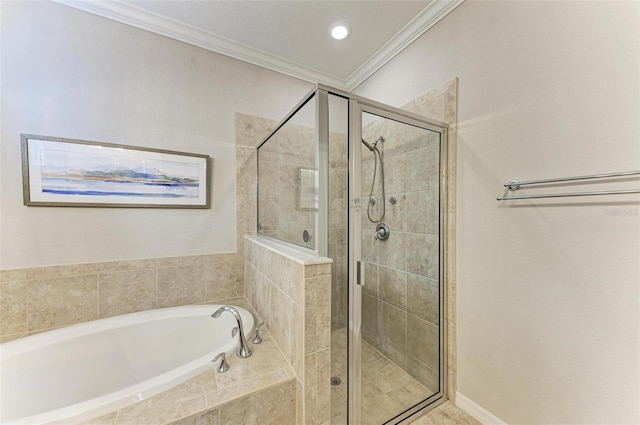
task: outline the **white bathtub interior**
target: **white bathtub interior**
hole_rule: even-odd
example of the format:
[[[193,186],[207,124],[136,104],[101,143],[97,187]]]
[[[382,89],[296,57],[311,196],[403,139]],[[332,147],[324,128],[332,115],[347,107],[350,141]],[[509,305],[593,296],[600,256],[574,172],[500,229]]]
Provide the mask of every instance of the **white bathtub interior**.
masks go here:
[[[221,305],[202,305],[162,309],[130,314],[67,327],[3,344],[1,348],[1,424],[18,423],[45,423],[69,417],[90,417],[109,412],[147,398],[178,384],[212,366],[211,359],[221,351],[231,356],[239,344],[239,336],[230,336],[237,323],[231,314],[224,314],[216,320],[210,316]],[[247,310],[237,307],[241,315],[246,333],[250,334],[254,327],[254,318]]]

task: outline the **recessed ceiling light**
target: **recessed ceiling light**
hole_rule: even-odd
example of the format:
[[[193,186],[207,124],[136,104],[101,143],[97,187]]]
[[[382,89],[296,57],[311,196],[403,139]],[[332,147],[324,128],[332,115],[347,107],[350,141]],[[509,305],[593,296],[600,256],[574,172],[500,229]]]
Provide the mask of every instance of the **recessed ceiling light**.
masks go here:
[[[329,31],[332,37],[337,40],[341,40],[347,38],[350,32],[350,28],[349,25],[343,22],[335,22],[329,27]]]

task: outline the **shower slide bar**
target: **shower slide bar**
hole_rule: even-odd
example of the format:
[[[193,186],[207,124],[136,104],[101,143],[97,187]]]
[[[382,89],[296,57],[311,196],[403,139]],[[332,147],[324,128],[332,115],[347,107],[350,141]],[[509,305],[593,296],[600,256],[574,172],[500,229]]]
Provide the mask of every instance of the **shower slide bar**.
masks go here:
[[[546,194],[525,195],[509,196],[509,193],[517,190],[524,186],[540,184],[563,182],[600,179],[640,175],[640,170],[638,171],[630,171],[614,173],[598,174],[593,175],[558,178],[524,181],[512,180],[508,182],[504,183],[505,191],[502,197],[496,197],[497,201],[527,199],[549,198],[568,197],[590,196],[605,195],[610,195],[631,194],[640,193],[640,189],[619,190],[588,192],[562,193]]]

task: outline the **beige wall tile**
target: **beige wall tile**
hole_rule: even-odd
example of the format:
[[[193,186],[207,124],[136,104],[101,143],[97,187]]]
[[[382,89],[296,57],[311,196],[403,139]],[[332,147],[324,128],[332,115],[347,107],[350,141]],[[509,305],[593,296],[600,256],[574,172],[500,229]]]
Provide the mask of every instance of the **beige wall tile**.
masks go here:
[[[407,272],[435,279],[439,279],[439,239],[438,235],[424,234],[407,234]]]
[[[429,367],[434,370],[438,370],[439,360],[439,330],[438,326],[417,317],[409,313],[407,320],[407,347],[408,355],[418,360]]]
[[[304,346],[303,353],[308,354],[317,351],[317,317],[316,302],[317,282],[318,278],[306,278],[305,283],[306,289],[305,293],[304,314]]]
[[[384,159],[385,190],[387,194],[396,193],[401,193],[406,191],[406,165],[405,163],[406,159],[405,155],[386,155]],[[378,172],[380,172],[379,167],[378,163]]]
[[[156,308],[157,303],[156,286],[156,269],[144,269],[142,270],[136,270],[107,273],[102,273],[98,275],[99,288],[99,317],[103,318],[152,309]]]
[[[171,257],[159,258],[157,260],[157,267],[160,268],[179,267],[200,266],[204,265],[205,259],[208,256],[202,255],[196,255],[192,256]]]
[[[28,314],[28,305],[27,301],[28,291],[28,285],[26,280],[20,281],[6,281],[0,282],[0,336],[24,333],[28,332],[28,324],[27,320]]]
[[[220,256],[208,256],[205,260],[204,272],[205,290],[205,299],[210,302],[223,299],[236,297],[244,295],[245,289],[244,278],[243,261],[242,257],[235,254],[225,254]]]
[[[317,423],[321,424],[331,419],[331,388],[330,384],[331,374],[331,349],[329,348],[317,352],[316,363],[317,368],[316,397],[316,415]]]
[[[238,113],[235,114],[236,129],[236,145],[254,148],[259,143],[271,132],[277,122],[269,119]]]
[[[124,408],[120,410],[116,419],[115,425],[163,424],[174,421],[183,417],[205,410],[205,397],[203,391],[203,385],[205,384],[207,376],[212,377],[213,369],[209,369],[209,371],[202,374],[179,385],[150,398]]]
[[[42,279],[46,279],[69,276],[94,275],[97,273],[97,266],[94,262],[90,264],[81,264],[44,267],[32,268],[26,269],[27,280]]]
[[[306,343],[305,338],[305,334],[309,332],[305,322],[305,312],[302,307],[292,302],[292,320],[291,324],[292,328],[291,349],[291,364],[296,375],[300,379],[302,379],[304,375],[304,363],[305,347]],[[312,332],[315,336],[315,327]]]
[[[407,181],[406,188],[408,192],[413,191],[432,189],[437,189],[439,186],[439,161],[438,148],[437,144],[433,143],[430,146],[412,151],[406,154],[406,165]]]
[[[97,273],[108,273],[125,271],[143,269],[155,269],[157,265],[157,259],[154,258],[150,259],[131,260],[123,261],[119,261],[100,263],[97,264]]]
[[[266,324],[267,327],[271,332],[272,328],[271,305],[271,286],[273,285],[259,270],[257,273],[257,289],[256,293],[257,303],[257,312]]]
[[[365,340],[375,347],[378,346],[379,335],[378,330],[379,317],[378,316],[378,299],[366,294],[362,294],[362,333]]]
[[[304,397],[303,386],[300,382],[302,379],[296,381],[296,425],[304,425]]]
[[[322,350],[330,347],[331,343],[331,275],[324,275],[319,277],[317,282],[315,311],[316,317],[316,327],[317,349]]]
[[[295,380],[290,380],[280,385],[264,390],[225,404],[220,407],[220,414],[221,424],[230,425],[277,425],[294,424],[296,420],[296,389]]]
[[[171,423],[170,425],[220,425],[219,409],[211,409],[206,411],[198,413],[194,415],[176,421]]]
[[[405,193],[391,192],[386,191],[386,201],[384,221],[389,227],[391,231],[398,232],[412,231],[416,231],[411,228],[407,228],[407,198]],[[393,197],[395,200],[395,204],[392,204],[389,200]]]
[[[112,412],[105,415],[92,419],[78,423],[78,425],[113,425],[117,416],[117,412]],[[68,420],[62,420],[51,423],[51,425],[63,425],[68,424]]]
[[[364,262],[365,285],[362,288],[362,292],[377,298],[379,295],[379,266],[376,264],[368,262]]]
[[[244,262],[245,269],[245,286],[246,296],[252,306],[257,310],[257,270],[246,261]]]
[[[439,282],[435,280],[413,274],[407,274],[407,288],[408,312],[432,323],[437,325],[439,322]]]
[[[378,316],[378,324],[379,340],[377,348],[385,355],[395,363],[406,370],[407,336],[407,316],[406,312],[380,300],[378,304],[379,311]]]
[[[0,270],[0,282],[17,281],[22,280],[26,280],[26,269],[13,269],[11,270]]]
[[[378,263],[379,256],[378,251],[380,245],[373,235],[373,231],[368,229],[363,229],[362,233],[361,242],[361,250],[362,260],[373,263]],[[363,221],[367,220],[366,217]]]
[[[29,281],[28,296],[28,311],[29,331],[34,331],[64,326],[98,319],[98,281],[97,274],[82,276],[73,276]]]
[[[407,273],[405,272],[380,266],[379,271],[380,299],[397,307],[403,310],[407,310]]]
[[[271,305],[270,316],[271,324],[270,331],[274,339],[287,359],[291,360],[291,322],[292,310],[290,298],[276,286],[271,284]]]
[[[25,332],[21,332],[21,333],[6,335],[0,335],[0,344],[18,339],[29,335]]]
[[[283,357],[273,339],[266,334],[263,343],[254,347],[252,356],[246,359],[241,359],[235,356],[229,358],[230,369],[229,373],[215,373],[215,385],[207,384],[219,394],[215,397],[207,392],[207,407],[213,407],[220,404],[221,393],[225,393],[224,397],[228,400],[250,392],[265,388],[277,382],[283,382],[289,379],[286,371],[290,367]]]
[[[375,241],[375,243],[379,245],[379,251],[380,255],[379,260],[380,265],[403,271],[407,270],[407,240],[408,234],[391,231],[389,238],[385,241]]]
[[[202,264],[192,266],[166,267],[158,268],[157,273],[157,292],[158,308],[169,307],[205,302],[204,275],[204,263],[202,260]],[[191,260],[185,260],[188,264]]]
[[[206,396],[208,408],[220,406],[228,402],[263,389],[277,383],[286,381],[292,378],[288,372],[291,368],[268,371],[261,373],[258,377],[243,380],[233,379],[233,385],[218,386],[217,390],[207,392]],[[224,375],[217,373],[216,380]],[[279,358],[282,358],[282,354],[278,353]]]
[[[438,234],[439,230],[439,193],[436,189],[423,191],[411,192],[407,193],[407,227],[413,233],[423,233]]]
[[[317,376],[317,359],[316,352],[305,356],[304,363],[304,421],[305,425],[313,425],[317,424],[316,411],[318,381]]]
[[[304,352],[307,354],[330,346],[331,334],[331,279],[329,275],[325,275],[320,277],[304,279],[306,287],[305,292],[304,314],[305,332],[304,336],[305,340]]]
[[[410,355],[407,356],[407,372],[419,382],[432,391],[432,393],[436,393],[439,388],[439,368],[433,369],[421,361]],[[429,394],[425,394],[426,398]]]
[[[269,249],[259,245],[257,245],[256,254],[256,268],[268,278],[273,281],[274,281],[273,277],[274,273],[281,273],[281,270],[274,270],[272,273],[272,263],[277,260],[272,259],[275,256],[279,256],[278,254],[274,253]]]

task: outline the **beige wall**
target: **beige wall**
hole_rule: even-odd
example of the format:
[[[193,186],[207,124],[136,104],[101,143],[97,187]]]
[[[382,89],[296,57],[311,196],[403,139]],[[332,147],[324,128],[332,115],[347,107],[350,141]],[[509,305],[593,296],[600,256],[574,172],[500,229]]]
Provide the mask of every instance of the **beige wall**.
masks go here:
[[[0,268],[7,269],[157,257],[236,252],[236,217],[234,113],[239,112],[280,120],[312,86],[307,83],[157,35],[50,2],[1,2],[1,78],[0,233]],[[26,207],[22,205],[22,186],[20,147],[20,132],[175,150],[211,155],[213,159],[212,208],[201,210]]]
[[[510,178],[530,179],[640,169],[639,94],[639,4],[635,2],[492,2],[466,1],[356,90],[357,94],[398,106],[458,75],[459,79],[457,218],[458,391],[509,424],[628,424],[640,422],[640,348],[639,284],[640,280],[640,209],[637,196],[528,201],[508,204],[495,202],[503,183]]]

